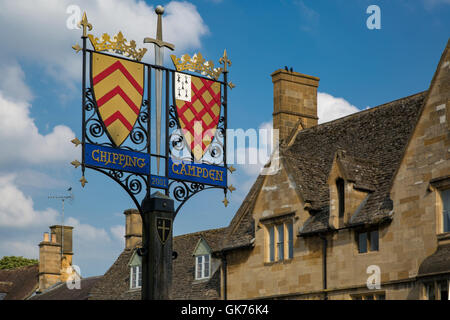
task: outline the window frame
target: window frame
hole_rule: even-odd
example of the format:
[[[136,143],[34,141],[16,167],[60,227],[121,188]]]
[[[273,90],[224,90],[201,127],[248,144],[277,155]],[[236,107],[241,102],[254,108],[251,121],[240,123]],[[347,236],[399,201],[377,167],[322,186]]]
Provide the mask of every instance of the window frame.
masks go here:
[[[272,222],[265,225],[265,248],[266,246],[265,255],[265,263],[275,263],[279,262],[292,260],[294,257],[294,222],[293,218],[289,218],[281,221]],[[280,228],[281,226],[283,238],[282,241],[280,241]],[[279,250],[282,248],[282,251]]]
[[[211,254],[205,254],[201,255],[196,255],[195,258],[195,280],[200,280],[209,279],[211,275]],[[208,264],[207,271],[205,266],[207,263]],[[206,264],[206,256],[208,261]],[[200,277],[198,275],[200,270]],[[199,268],[200,265],[200,269]]]
[[[450,278],[438,278],[432,280],[424,281],[422,285],[423,285],[423,299],[426,300],[442,300],[442,296],[441,296],[443,291],[446,291],[447,295],[447,300],[450,300],[449,298],[450,286]],[[432,289],[433,299],[430,299],[429,288],[431,287]],[[443,283],[447,285],[443,287],[447,289],[446,290],[442,290],[441,285]]]
[[[436,231],[437,235],[450,235],[450,224],[448,227],[448,231],[445,231],[444,220],[444,200],[443,193],[450,191],[450,175],[440,177],[430,180],[429,184],[428,191],[432,192],[436,194],[436,227]]]
[[[358,254],[366,254],[374,252],[379,252],[380,250],[380,243],[379,228],[377,227],[378,228],[373,228],[361,230],[357,230],[356,233],[356,240],[357,250]],[[365,235],[365,248],[366,250],[362,252],[361,249],[361,235]],[[375,242],[373,238],[373,234],[376,234],[376,240]],[[374,249],[375,244],[376,242],[376,249]]]
[[[351,299],[354,300],[386,300],[386,292],[384,291],[378,291],[369,293],[350,294]]]
[[[338,199],[338,213],[339,225],[342,226],[344,225],[345,213],[345,180],[340,177],[336,179],[337,201]]]
[[[130,289],[140,289],[142,286],[142,270],[141,266],[137,265],[133,265],[135,266],[130,266]],[[134,272],[136,269],[136,273],[137,277],[136,277]]]

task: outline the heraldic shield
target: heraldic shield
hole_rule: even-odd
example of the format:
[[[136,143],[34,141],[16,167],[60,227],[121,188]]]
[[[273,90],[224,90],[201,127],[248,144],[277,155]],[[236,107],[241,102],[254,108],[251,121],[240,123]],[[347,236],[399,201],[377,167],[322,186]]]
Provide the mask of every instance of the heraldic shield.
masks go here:
[[[143,100],[144,68],[142,64],[115,57],[97,53],[93,53],[91,64],[91,80],[99,115],[106,129],[108,136],[116,147],[120,146],[127,138],[132,130],[139,114]]]
[[[207,150],[213,139],[220,119],[221,101],[221,87],[219,82],[181,73],[175,73],[175,83],[174,87],[177,113],[181,129],[187,145],[196,160],[200,161]]]

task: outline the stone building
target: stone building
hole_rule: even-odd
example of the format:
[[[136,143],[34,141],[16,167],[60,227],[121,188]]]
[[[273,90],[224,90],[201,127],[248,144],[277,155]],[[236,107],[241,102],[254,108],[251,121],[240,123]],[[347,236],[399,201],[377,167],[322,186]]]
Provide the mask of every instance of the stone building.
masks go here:
[[[178,236],[173,238],[173,249],[177,255],[173,262],[172,288],[169,294],[171,299],[220,299],[221,261],[214,253],[221,249],[221,244],[226,228],[220,228]],[[126,222],[125,249],[98,283],[97,282],[90,292],[90,300],[109,300],[113,299],[128,300],[141,298],[141,259],[136,250],[141,246],[142,234],[142,222],[139,212],[135,209],[125,210]]]
[[[277,70],[272,75],[274,86],[273,128],[279,129],[281,145],[266,167],[270,169],[274,163],[279,164],[273,174],[258,177],[229,225],[225,228],[205,231],[174,238],[174,249],[179,255],[175,261],[171,299],[436,299],[448,299],[450,271],[450,60],[449,41],[428,90],[326,123],[318,125],[317,100],[318,78],[284,70]],[[127,210],[126,249],[92,291],[91,299],[139,299],[140,293],[135,284],[140,264],[135,252],[141,241],[141,222],[137,211]]]
[[[270,298],[275,299],[448,299],[450,275],[450,60],[449,41],[428,90],[330,122],[317,125],[317,106],[316,95],[319,79],[294,72],[278,70],[272,74],[274,85],[274,128],[280,130],[281,149],[270,161],[280,163],[280,169],[273,175],[259,176],[232,221],[223,244],[224,261],[223,294],[230,299]]]

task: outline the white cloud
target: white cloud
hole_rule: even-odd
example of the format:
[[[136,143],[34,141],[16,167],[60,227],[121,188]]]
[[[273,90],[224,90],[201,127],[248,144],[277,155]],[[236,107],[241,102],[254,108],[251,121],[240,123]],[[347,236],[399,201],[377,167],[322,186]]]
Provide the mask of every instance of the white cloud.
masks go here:
[[[111,240],[105,229],[101,228],[97,228],[91,225],[87,224],[83,224],[78,220],[72,217],[69,217],[64,224],[74,227],[73,236],[76,241],[79,241],[81,245],[84,245],[88,247],[97,243],[101,243],[110,242]]]
[[[34,122],[29,113],[30,104],[26,102],[16,102],[5,98],[4,94],[0,90],[0,151],[0,166],[4,167],[7,164],[34,164],[51,163],[67,161],[75,159],[78,152],[70,142],[75,136],[72,130],[66,126],[61,125],[55,126],[51,132],[45,135],[40,134]]]
[[[32,199],[24,194],[15,184],[16,176],[13,174],[0,176],[0,228],[4,227],[9,228],[44,227],[54,224],[57,220],[58,212],[50,208],[43,210],[36,210]]]
[[[1,241],[0,248],[0,253],[1,251],[0,258],[2,255],[7,256],[22,256],[26,258],[39,259],[39,252],[38,243],[34,243],[29,240],[23,241],[11,241],[5,240],[7,241]]]
[[[124,245],[125,245],[125,237],[124,239],[125,231],[125,226],[123,225],[117,225],[110,228],[110,231],[113,236],[113,238],[117,240]]]
[[[33,98],[33,94],[25,82],[25,74],[19,64],[15,61],[3,61],[3,63],[0,67],[0,73],[3,75],[0,78],[0,91],[2,91],[8,99],[19,102],[28,102]]]
[[[18,187],[29,187],[42,189],[46,189],[67,188],[70,183],[64,179],[62,180],[56,179],[49,175],[45,173],[32,169],[21,169],[15,173],[16,179],[16,183]]]
[[[60,0],[56,1],[40,0],[31,1],[27,0],[0,0],[0,29],[5,30],[13,30],[13,32],[0,32],[0,40],[3,45],[0,56],[7,57],[15,56],[19,59],[25,59],[39,64],[44,67],[46,71],[57,79],[67,83],[67,79],[78,80],[81,76],[81,57],[70,47],[76,43],[81,44],[81,30],[67,28],[67,21],[71,15],[65,12],[70,5],[80,6],[81,12],[86,11],[88,19],[93,26],[92,34],[99,36],[106,32],[113,35],[120,30],[128,40],[135,40],[139,47],[145,47],[149,49],[145,58],[153,62],[154,52],[153,45],[143,45],[143,37],[156,37],[156,15],[153,8],[143,1],[131,0],[94,0],[88,1]],[[163,20],[163,32],[164,40],[175,44],[177,51],[201,47],[201,37],[209,33],[208,29],[195,6],[189,3],[171,1],[165,7],[165,14]]]
[[[337,119],[351,114],[360,111],[356,106],[350,104],[349,102],[342,98],[337,98],[329,94],[320,92],[319,91],[317,99],[318,109],[319,124]]]

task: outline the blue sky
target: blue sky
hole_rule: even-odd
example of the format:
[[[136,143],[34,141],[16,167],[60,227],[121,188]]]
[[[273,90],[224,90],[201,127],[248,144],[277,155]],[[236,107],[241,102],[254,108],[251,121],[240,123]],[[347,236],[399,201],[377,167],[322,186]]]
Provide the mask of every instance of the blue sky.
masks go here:
[[[156,19],[153,9],[158,3],[165,6],[164,39],[177,45],[176,54],[201,52],[207,59],[218,61],[225,47],[232,62],[229,78],[237,86],[229,94],[229,128],[258,128],[271,122],[273,92],[270,73],[287,65],[299,72],[319,77],[319,113],[322,122],[422,91],[427,89],[449,36],[450,26],[450,0],[385,1],[347,0],[319,1],[237,1],[145,2],[132,0],[88,1],[0,1],[0,16],[2,49],[0,65],[0,163],[0,255],[19,255],[38,258],[38,244],[49,225],[61,222],[61,203],[47,196],[63,194],[69,186],[73,187],[75,200],[65,206],[65,222],[74,226],[74,263],[80,266],[83,276],[103,274],[123,249],[124,210],[133,206],[127,194],[111,180],[93,171],[87,171],[88,185],[83,189],[78,181],[81,173],[69,164],[73,159],[80,159],[79,152],[69,141],[75,136],[81,137],[81,54],[76,55],[71,46],[79,41],[80,30],[67,29],[66,22],[70,15],[66,10],[71,4],[86,10],[96,35],[106,32],[114,35],[120,29],[127,38],[136,40],[139,46],[145,36],[155,37]],[[204,191],[185,204],[175,221],[175,235],[227,226],[255,178],[258,168],[250,166],[237,166],[238,170],[229,178],[237,189],[230,197],[231,204],[225,209],[222,204],[223,194],[220,190]],[[377,4],[381,10],[381,30],[369,30],[366,25],[368,5]],[[149,48],[145,61],[153,62],[153,48]],[[172,67],[168,57],[165,65]]]

